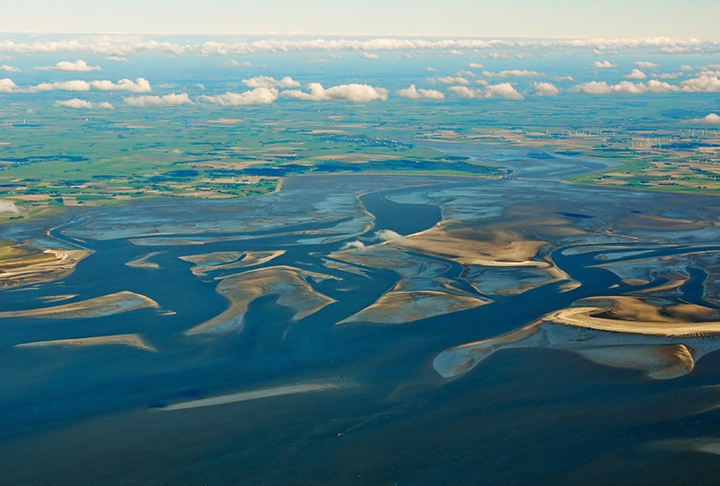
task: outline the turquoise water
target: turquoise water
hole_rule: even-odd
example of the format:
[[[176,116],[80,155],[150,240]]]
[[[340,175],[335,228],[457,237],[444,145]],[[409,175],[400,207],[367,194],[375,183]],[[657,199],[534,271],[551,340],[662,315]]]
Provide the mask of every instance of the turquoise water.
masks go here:
[[[49,240],[64,246],[80,245],[94,251],[71,275],[58,281],[0,294],[1,311],[43,307],[42,297],[77,293],[75,301],[127,290],[153,298],[161,307],[90,319],[48,320],[4,317],[0,334],[0,411],[4,424],[0,432],[0,482],[62,484],[279,484],[606,483],[619,484],[712,482],[718,471],[717,455],[697,449],[717,441],[720,353],[705,355],[690,374],[671,380],[652,380],[639,370],[598,365],[565,350],[534,348],[502,350],[460,378],[444,379],[432,367],[433,358],[447,348],[508,333],[585,297],[623,294],[639,290],[598,265],[598,255],[616,253],[618,263],[636,258],[621,252],[646,250],[649,257],[720,250],[713,225],[683,232],[645,229],[643,234],[622,222],[633,211],[706,220],[717,203],[709,199],[582,188],[540,181],[360,176],[320,176],[289,179],[280,194],[236,201],[151,201],[114,208],[83,210],[25,228],[2,229],[10,236],[31,236],[53,227]],[[569,292],[560,292],[559,283],[548,283],[519,294],[493,295],[489,305],[397,325],[336,323],[370,305],[400,280],[392,268],[356,268],[358,274],[327,266],[325,261],[350,242],[375,245],[379,229],[407,235],[431,228],[447,214],[461,215],[476,230],[502,220],[516,208],[534,208],[539,218],[564,212],[574,226],[603,236],[558,236],[551,259],[582,286]],[[292,309],[277,303],[277,295],[264,295],[250,304],[242,332],[187,336],[184,332],[222,313],[230,305],[215,289],[219,278],[245,269],[220,270],[198,278],[180,257],[211,252],[285,250],[283,255],[260,266],[286,265],[339,278],[307,281],[313,289],[337,301],[294,323]],[[13,348],[21,342],[138,333],[158,351],[149,352],[124,346]],[[321,384],[322,390],[174,411],[163,410],[167,405],[294,384]],[[695,260],[678,299],[713,307],[703,296],[703,284],[715,270],[709,262]],[[462,266],[439,256],[421,257],[445,263],[440,277],[477,296]],[[589,244],[619,244],[631,247],[574,254],[563,251]],[[151,251],[159,269],[129,267],[124,264]],[[173,244],[191,238],[202,245]],[[173,242],[156,233],[172,232]],[[422,256],[409,251],[410,262]]]

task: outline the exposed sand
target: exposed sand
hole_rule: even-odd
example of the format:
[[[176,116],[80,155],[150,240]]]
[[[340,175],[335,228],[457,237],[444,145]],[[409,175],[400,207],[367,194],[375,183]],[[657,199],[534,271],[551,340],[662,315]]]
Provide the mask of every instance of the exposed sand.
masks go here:
[[[454,347],[440,353],[433,362],[434,369],[443,377],[450,378],[464,374],[490,355],[501,349],[532,347],[560,349],[574,352],[591,361],[604,365],[641,370],[652,379],[667,379],[682,376],[693,370],[695,361],[710,352],[720,349],[720,312],[714,309],[686,303],[664,303],[623,296],[585,299],[581,303],[594,303],[594,306],[573,307],[550,313],[534,323],[499,337]]]
[[[94,337],[70,339],[43,341],[32,342],[19,344],[13,347],[18,348],[53,347],[55,346],[64,347],[81,347],[111,345],[122,345],[153,352],[158,351],[146,342],[137,334],[124,334],[122,335],[117,335]]]
[[[108,316],[143,308],[159,307],[155,301],[143,295],[127,291],[120,292],[77,302],[50,307],[26,310],[0,312],[0,317],[26,317],[56,319],[91,318]]]
[[[587,306],[573,307],[557,311],[544,316],[542,320],[605,331],[640,334],[658,336],[691,337],[720,334],[720,314],[717,310],[692,304],[683,303],[666,305],[654,305],[638,298],[623,296],[585,299],[583,302],[600,304],[596,306]]]
[[[309,383],[281,386],[219,396],[203,399],[184,402],[160,408],[163,411],[168,411],[188,409],[220,405],[273,397],[313,392],[336,390],[346,388],[350,385],[338,383]]]
[[[387,324],[401,324],[431,317],[470,309],[490,303],[490,301],[476,297],[455,294],[437,291],[422,290],[409,292],[397,291],[390,291],[383,295],[376,302],[357,313],[337,323],[342,324],[358,322],[371,322]]]
[[[7,259],[0,261],[0,289],[30,285],[48,282],[62,278],[72,273],[77,263],[93,252],[86,250],[62,250],[46,249],[43,255],[32,255],[25,257]]]
[[[135,268],[158,269],[160,268],[159,264],[152,262],[147,261],[153,257],[162,253],[163,252],[151,252],[126,263],[126,267],[127,266]]]
[[[295,313],[292,320],[297,321],[318,311],[335,300],[314,290],[307,280],[312,279],[321,280],[335,277],[285,266],[277,266],[257,269],[224,278],[216,290],[230,301],[230,307],[220,315],[187,331],[188,335],[203,333],[225,333],[233,331],[240,332],[244,326],[244,317],[250,303],[261,296],[274,294],[279,296],[277,304],[295,309]]]
[[[284,254],[286,250],[274,250],[276,251],[218,252],[180,257],[180,259],[196,264],[191,270],[196,276],[203,276],[212,271],[244,268],[252,266],[264,264]]]

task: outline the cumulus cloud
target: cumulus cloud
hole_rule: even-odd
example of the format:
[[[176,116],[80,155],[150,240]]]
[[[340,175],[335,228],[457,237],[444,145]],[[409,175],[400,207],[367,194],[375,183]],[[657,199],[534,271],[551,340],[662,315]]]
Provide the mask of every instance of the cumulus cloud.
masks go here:
[[[0,66],[0,72],[10,72],[14,73],[21,72],[21,70],[19,68],[12,66],[4,64],[5,65]]]
[[[360,55],[363,57],[369,59],[378,59],[379,57],[378,55],[374,53],[364,52]]]
[[[570,82],[574,81],[574,79],[572,76],[568,75],[566,76],[555,76],[551,79],[557,82],[569,81]]]
[[[439,71],[437,69],[432,67],[433,66],[427,66],[426,69],[426,71],[431,72],[435,72]]]
[[[25,91],[30,92],[41,92],[57,90],[70,91],[86,91],[90,90],[90,83],[80,80],[73,80],[69,81],[48,83],[41,83],[35,86],[30,87]]]
[[[18,88],[17,86],[11,79],[7,78],[2,78],[4,79],[0,79],[0,92],[5,92],[5,93],[14,91]]]
[[[250,88],[286,88],[299,87],[300,83],[287,76],[282,78],[281,80],[277,80],[272,77],[266,76],[257,76],[252,78],[243,80],[242,83]]]
[[[515,88],[509,83],[502,83],[494,85],[489,85],[482,89],[476,89],[463,86],[453,86],[447,89],[456,96],[466,98],[502,98],[518,100],[523,99],[522,94],[515,90]]]
[[[278,98],[279,94],[278,90],[274,88],[262,87],[240,93],[228,92],[222,95],[210,96],[202,96],[201,99],[205,101],[223,106],[235,106],[259,104],[268,104],[272,103]]]
[[[4,213],[19,214],[20,212],[19,208],[11,201],[4,200],[0,200],[0,213]]]
[[[221,66],[226,67],[242,67],[247,68],[252,66],[251,62],[246,61],[240,62],[236,60],[233,59],[226,62],[222,62],[218,64]]]
[[[474,69],[482,69],[484,66],[482,64],[476,63],[469,63],[468,66],[469,68]]]
[[[646,61],[638,61],[634,62],[634,64],[637,68],[644,69],[653,69],[658,67],[661,65],[652,62]]]
[[[544,76],[544,74],[535,71],[523,70],[505,70],[498,72],[483,71],[483,75],[487,77],[497,78],[518,77],[537,77]]]
[[[319,83],[311,83],[307,86],[309,93],[297,90],[288,90],[281,93],[284,97],[292,99],[319,101],[324,100],[343,99],[355,102],[366,102],[374,100],[386,100],[388,96],[388,90],[384,88],[379,88],[364,84],[350,84],[334,86],[326,89]]]
[[[107,56],[105,59],[109,61],[117,62],[121,62],[125,63],[129,62],[127,58],[122,56]]]
[[[701,123],[710,124],[720,124],[720,115],[719,115],[715,113],[711,113],[706,116],[706,117],[698,119],[692,120],[692,121]]]
[[[444,99],[445,95],[441,92],[436,90],[421,89],[417,89],[415,84],[411,84],[408,88],[399,90],[397,95],[404,98],[413,99],[418,99],[422,98],[431,99]]]
[[[111,109],[114,107],[108,102],[104,102],[97,104],[93,103],[89,101],[76,98],[72,98],[74,99],[63,101],[56,101],[54,106],[61,107],[65,107],[79,109],[89,109],[96,108],[107,109]]]
[[[683,91],[688,91],[678,86],[655,80],[651,80],[646,83],[633,83],[629,81],[624,81],[611,85],[604,81],[600,82],[593,81],[581,84],[571,88],[571,91],[597,95],[614,94],[640,94],[649,92],[656,93],[663,93]]]
[[[85,61],[80,59],[74,62],[64,61],[59,62],[55,65],[53,69],[57,71],[82,72],[100,71],[103,69],[99,66],[91,66]]]
[[[143,78],[138,78],[134,81],[127,79],[121,79],[116,83],[106,80],[91,81],[89,85],[95,89],[106,91],[122,91],[138,93],[148,92],[152,91],[151,85],[147,79]]]
[[[193,104],[187,93],[177,94],[174,93],[162,96],[151,96],[127,97],[123,100],[129,105],[139,107],[162,106],[171,106],[187,104]]]
[[[694,71],[694,68],[692,66],[686,65],[682,65],[678,68],[682,72],[689,72]]]
[[[462,77],[445,76],[447,77],[442,77],[428,78],[427,81],[433,84],[438,83],[442,84],[463,85],[469,85],[470,81]]]
[[[596,61],[593,63],[593,67],[603,69],[616,67],[618,66],[616,65],[611,64],[608,60],[603,60],[605,61]]]
[[[644,79],[647,77],[645,73],[639,69],[632,69],[632,70],[629,74],[624,76],[625,78],[632,79]]]
[[[57,90],[70,91],[89,91],[91,88],[106,91],[119,91],[134,92],[138,93],[151,91],[150,83],[145,78],[139,78],[135,81],[123,78],[116,83],[108,80],[97,80],[88,82],[81,80],[74,80],[50,83],[41,83],[35,86],[31,86],[24,91],[28,92],[41,92]]]
[[[720,92],[720,80],[718,76],[702,75],[698,77],[686,80],[679,84],[683,92]]]
[[[543,82],[534,82],[532,85],[536,95],[541,96],[555,96],[559,93],[559,89],[551,83]]]

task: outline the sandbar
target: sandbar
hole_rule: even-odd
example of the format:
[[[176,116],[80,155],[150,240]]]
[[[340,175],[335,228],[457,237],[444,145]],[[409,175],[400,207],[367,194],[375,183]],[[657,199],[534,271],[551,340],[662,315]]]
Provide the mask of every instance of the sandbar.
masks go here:
[[[26,348],[49,347],[59,346],[60,347],[82,347],[112,345],[122,345],[148,351],[156,351],[156,349],[145,341],[137,334],[124,334],[118,335],[92,337],[30,342],[15,345],[14,348]]]
[[[128,291],[123,291],[72,303],[49,307],[25,310],[0,312],[0,317],[24,317],[58,319],[91,318],[108,316],[139,309],[159,306],[155,301],[143,295]]]

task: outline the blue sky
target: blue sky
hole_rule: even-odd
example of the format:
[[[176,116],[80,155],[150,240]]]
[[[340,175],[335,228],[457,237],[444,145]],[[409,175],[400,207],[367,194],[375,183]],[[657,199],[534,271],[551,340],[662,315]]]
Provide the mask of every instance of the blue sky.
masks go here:
[[[377,0],[317,0],[311,1],[265,0],[261,2],[230,0],[130,0],[116,1],[94,0],[27,0],[3,9],[0,19],[0,32],[81,33],[208,34],[281,34],[304,33],[314,35],[390,35],[507,37],[637,37],[650,36],[693,37],[708,40],[720,40],[717,21],[720,17],[720,2],[716,0],[607,0],[591,2],[579,2],[575,0],[465,0],[443,1]]]

